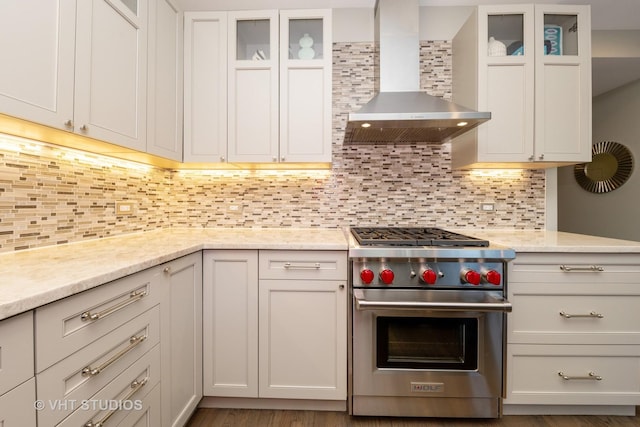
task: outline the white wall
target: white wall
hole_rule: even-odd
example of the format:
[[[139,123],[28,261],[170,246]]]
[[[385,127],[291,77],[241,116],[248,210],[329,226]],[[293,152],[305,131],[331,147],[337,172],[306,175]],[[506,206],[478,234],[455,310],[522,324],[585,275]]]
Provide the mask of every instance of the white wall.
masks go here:
[[[609,237],[640,241],[640,171],[637,170],[640,159],[640,79],[629,84],[601,95],[593,99],[593,142],[609,140],[618,142],[630,148],[634,158],[634,171],[626,184],[614,191],[602,194],[595,194],[585,191],[577,184],[573,175],[574,166],[558,169],[558,226],[560,230]]]

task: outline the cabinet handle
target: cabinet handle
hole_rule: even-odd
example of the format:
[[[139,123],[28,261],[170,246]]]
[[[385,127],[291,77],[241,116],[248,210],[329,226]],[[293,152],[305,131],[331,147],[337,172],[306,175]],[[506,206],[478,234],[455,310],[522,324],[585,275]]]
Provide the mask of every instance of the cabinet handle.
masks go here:
[[[278,160],[276,156],[275,155],[272,159],[273,162],[277,162]]]
[[[225,157],[224,156],[220,156],[220,160],[221,162],[225,162]]]
[[[85,124],[86,125],[82,125],[80,128],[81,131],[83,132],[87,132],[89,129],[87,125]]]
[[[285,157],[283,155],[281,158],[282,163],[283,162],[285,161]]]
[[[585,267],[573,267],[565,265],[560,265],[560,269],[565,272],[604,272],[604,267],[600,266],[593,265]]]
[[[563,317],[568,319],[571,318],[604,318],[604,315],[593,311],[588,314],[569,314],[563,311],[560,311],[559,314]]]
[[[165,274],[169,274],[171,272],[171,268],[167,266],[167,267],[164,268],[163,271]]]
[[[287,262],[284,264],[284,268],[287,269],[295,270],[295,269],[299,270],[304,269],[320,269],[320,263],[314,263],[313,265],[301,264],[292,264],[291,262]]]
[[[82,376],[94,376],[100,373],[109,366],[118,360],[138,345],[148,338],[145,334],[141,336],[134,336],[130,338],[128,346],[113,356],[101,365],[95,368],[88,366],[83,368],[81,372]]]
[[[147,295],[146,290],[137,290],[139,291],[134,291],[129,294],[129,299],[123,301],[98,313],[92,313],[89,310],[82,313],[80,317],[82,321],[94,321],[111,314],[127,306],[132,303],[137,301]]]
[[[68,128],[73,128],[73,122],[72,120],[68,120],[64,122],[64,126]]]
[[[540,160],[543,160],[544,158],[544,154],[540,154],[539,157]]]
[[[132,390],[120,401],[125,401],[130,400],[137,391],[145,385],[148,381],[149,377],[145,377],[145,378],[139,381],[135,379],[130,385]],[[93,420],[91,420],[84,424],[84,427],[103,427],[110,417],[116,413],[118,409],[115,409],[106,414],[100,421],[94,423]]]
[[[587,376],[569,376],[560,371],[558,374],[563,380],[594,380],[598,381],[603,380],[601,376],[597,375],[593,372],[589,372]]]
[[[534,161],[535,158],[534,155],[530,155],[532,156],[529,156],[528,160],[530,161]]]
[[[345,285],[344,284],[340,284],[339,287],[339,289],[343,290],[344,288],[345,290]]]

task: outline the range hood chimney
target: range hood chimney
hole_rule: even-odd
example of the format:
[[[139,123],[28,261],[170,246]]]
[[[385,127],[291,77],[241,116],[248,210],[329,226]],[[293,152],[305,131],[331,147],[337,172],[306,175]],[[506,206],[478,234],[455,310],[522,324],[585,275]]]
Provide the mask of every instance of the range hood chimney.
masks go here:
[[[379,46],[379,56],[380,92],[356,112],[349,114],[344,143],[349,144],[401,143],[444,143],[492,118],[490,112],[477,112],[420,91],[420,78],[419,5],[418,0],[377,0],[375,12],[375,41]]]

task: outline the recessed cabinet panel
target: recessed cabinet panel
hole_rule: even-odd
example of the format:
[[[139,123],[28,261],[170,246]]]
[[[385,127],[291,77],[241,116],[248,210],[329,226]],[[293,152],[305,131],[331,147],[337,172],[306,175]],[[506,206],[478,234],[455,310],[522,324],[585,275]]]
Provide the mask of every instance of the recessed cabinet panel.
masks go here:
[[[184,53],[184,124],[184,162],[225,162],[227,154],[227,14],[223,12],[185,12]]]
[[[280,117],[286,125],[282,131],[288,133],[282,140],[287,142],[286,151],[289,157],[294,156],[309,156],[309,159],[327,154],[323,141],[327,136],[323,125],[324,121],[324,92],[323,88],[324,78],[324,71],[320,69],[289,69],[288,74],[288,84],[286,110],[280,112],[287,117]],[[311,98],[315,102],[308,102]]]
[[[276,105],[272,102],[272,69],[246,69],[242,68],[235,71],[234,102],[230,104],[231,112],[234,121],[230,123],[230,138],[233,142],[229,151],[229,161],[261,161],[266,162],[278,160],[273,158],[273,152],[277,153],[277,128],[274,124],[274,117],[277,117]]]
[[[544,69],[544,103],[542,107],[543,119],[545,126],[540,126],[536,131],[545,133],[540,135],[543,142],[545,155],[554,153],[557,157],[570,156],[574,153],[579,152],[584,130],[581,127],[580,110],[575,108],[576,100],[580,100],[581,90],[581,84],[580,67],[573,65],[547,65]]]
[[[528,97],[525,89],[526,69],[522,66],[496,66],[487,68],[487,85],[489,93],[500,94],[489,98],[486,107],[492,114],[492,118],[483,129],[478,130],[479,136],[483,133],[487,134],[480,138],[480,144],[487,144],[480,149],[492,160],[502,157],[505,161],[516,155],[526,157],[527,149],[527,144],[531,144],[529,137],[532,131],[530,122],[527,118],[533,108],[527,104]],[[499,133],[502,138],[489,138],[488,135],[494,135]]]

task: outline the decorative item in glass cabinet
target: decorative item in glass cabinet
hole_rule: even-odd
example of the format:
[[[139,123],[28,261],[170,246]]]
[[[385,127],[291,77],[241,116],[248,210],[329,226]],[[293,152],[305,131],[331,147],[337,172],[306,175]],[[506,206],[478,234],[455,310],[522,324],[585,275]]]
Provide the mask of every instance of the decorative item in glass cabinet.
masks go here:
[[[300,48],[298,52],[298,59],[313,59],[315,56],[315,52],[312,46],[314,42],[313,38],[306,32],[299,40],[299,44]]]

